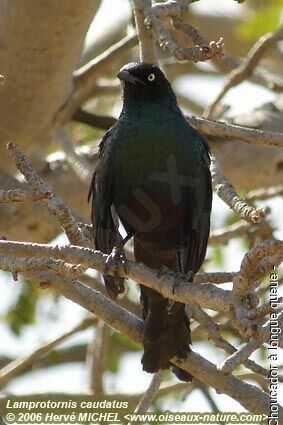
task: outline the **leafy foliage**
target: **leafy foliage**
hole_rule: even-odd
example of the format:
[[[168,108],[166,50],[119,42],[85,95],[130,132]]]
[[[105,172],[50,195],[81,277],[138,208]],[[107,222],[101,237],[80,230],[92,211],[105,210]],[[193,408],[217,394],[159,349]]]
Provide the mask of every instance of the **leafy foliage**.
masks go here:
[[[252,9],[249,18],[238,26],[238,35],[242,38],[249,40],[255,40],[259,37],[268,32],[273,31],[277,28],[280,23],[280,18],[282,10],[283,4],[282,0],[274,0],[269,2],[265,2],[257,9]]]
[[[39,297],[38,289],[36,287],[32,282],[24,278],[21,282],[22,289],[18,296],[17,300],[12,306],[4,318],[9,325],[14,334],[19,335],[25,325],[29,325],[35,323],[37,301]]]

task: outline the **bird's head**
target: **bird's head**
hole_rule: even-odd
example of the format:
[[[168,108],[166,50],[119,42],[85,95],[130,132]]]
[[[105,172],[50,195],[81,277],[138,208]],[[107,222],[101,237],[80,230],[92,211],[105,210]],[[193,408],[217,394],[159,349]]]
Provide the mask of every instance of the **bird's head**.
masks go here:
[[[117,76],[122,81],[123,96],[124,102],[143,100],[152,102],[161,100],[167,97],[169,93],[172,93],[171,86],[158,66],[151,64],[139,62],[141,63],[130,63],[122,67]]]

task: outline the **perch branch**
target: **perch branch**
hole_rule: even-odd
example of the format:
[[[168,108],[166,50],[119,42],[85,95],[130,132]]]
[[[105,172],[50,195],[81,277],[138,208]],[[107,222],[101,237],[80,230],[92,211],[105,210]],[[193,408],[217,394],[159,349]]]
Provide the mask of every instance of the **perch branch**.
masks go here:
[[[204,283],[211,282],[215,284],[220,284],[228,282],[232,282],[234,277],[237,272],[200,272],[195,275],[194,280],[195,283]]]
[[[212,284],[206,283],[201,285],[194,283],[189,284],[186,280],[171,272],[159,277],[159,272],[143,265],[131,261],[127,261],[127,273],[123,268],[120,271],[121,276],[126,277],[158,291],[164,296],[180,302],[199,303],[202,307],[216,310],[229,312],[233,300],[231,297],[231,291],[224,290],[217,287]],[[92,268],[97,270],[102,273],[104,272],[107,256],[98,251],[93,250],[89,248],[84,248],[76,246],[50,246],[42,244],[33,244],[5,241],[0,241],[0,252],[6,255],[11,255],[22,257],[32,257],[37,256],[57,259],[61,259],[68,263],[80,264],[86,268]],[[0,269],[2,265],[4,270],[5,261],[1,260]],[[12,265],[9,265],[9,271],[12,271]],[[13,271],[17,271],[15,266]]]

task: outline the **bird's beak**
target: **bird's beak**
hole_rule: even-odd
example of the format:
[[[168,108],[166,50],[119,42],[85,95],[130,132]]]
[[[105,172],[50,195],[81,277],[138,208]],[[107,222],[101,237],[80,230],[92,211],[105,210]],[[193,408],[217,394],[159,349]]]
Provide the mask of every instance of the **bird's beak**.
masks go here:
[[[135,84],[139,83],[145,85],[145,83],[139,78],[133,75],[129,72],[126,70],[121,70],[117,75],[118,78],[123,81],[129,82],[133,84]]]

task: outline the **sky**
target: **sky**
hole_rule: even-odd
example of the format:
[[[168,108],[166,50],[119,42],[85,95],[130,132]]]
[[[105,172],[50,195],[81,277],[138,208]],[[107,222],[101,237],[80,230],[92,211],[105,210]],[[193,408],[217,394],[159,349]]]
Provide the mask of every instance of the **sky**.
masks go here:
[[[80,307],[64,299],[60,299],[56,307],[58,314],[58,319],[54,321],[50,319],[54,314],[54,305],[46,299],[41,301],[41,310],[40,319],[35,326],[27,327],[19,338],[14,337],[4,324],[0,322],[1,353],[15,355],[27,353],[35,347],[67,330],[81,320],[85,313]],[[28,379],[24,376],[17,379],[7,387],[9,391],[20,394],[32,392],[58,391],[65,391],[67,387],[70,392],[77,392],[86,390],[86,381],[87,373],[84,366],[76,364],[71,366],[58,367],[47,371],[35,371],[29,375]],[[108,389],[129,393],[144,391],[150,380],[151,376],[141,371],[140,353],[126,355],[123,360],[119,378],[114,377],[108,372],[106,381]],[[247,82],[245,82],[229,92],[224,101],[231,105],[230,114],[242,114],[257,106],[259,97],[262,103],[273,100],[273,95],[263,88],[257,87]],[[204,77],[191,76],[189,79],[184,77],[180,78],[176,85],[175,89],[185,91],[190,97],[196,97],[204,106],[212,101],[222,85],[223,79],[219,77],[208,78]],[[129,13],[128,1],[124,0],[115,0],[115,8],[113,8],[113,0],[104,0],[100,15],[90,30],[88,37],[89,40],[100,28],[98,21],[109,25],[125,13]],[[209,8],[211,13],[238,13],[239,7],[237,2],[230,0],[201,0],[192,6],[201,12]],[[0,273],[0,277],[2,288],[0,300],[0,318],[13,302],[19,289],[19,283],[14,283],[11,277]],[[240,264],[244,251],[240,241],[236,239],[230,242],[225,249],[225,271],[239,269]],[[212,220],[215,228],[221,227],[230,209],[218,198],[214,197],[213,213]],[[276,237],[283,239],[283,217],[282,213],[283,201],[277,198],[271,202],[271,219],[281,224],[276,234]],[[194,391],[182,407],[183,410],[194,410],[196,405],[201,410],[209,410],[210,408],[207,402],[199,391]],[[223,411],[237,410],[242,412],[243,408],[226,396],[217,394],[217,402]],[[68,340],[67,345],[80,341],[87,341],[91,336],[91,331],[87,330],[77,335]],[[195,344],[194,349],[207,357],[207,344]],[[218,352],[217,357],[213,354],[211,360],[218,364],[224,359],[224,352],[221,356]],[[215,266],[210,266],[210,271],[216,271]],[[175,405],[165,407],[174,410]],[[62,238],[59,243],[63,243]]]

